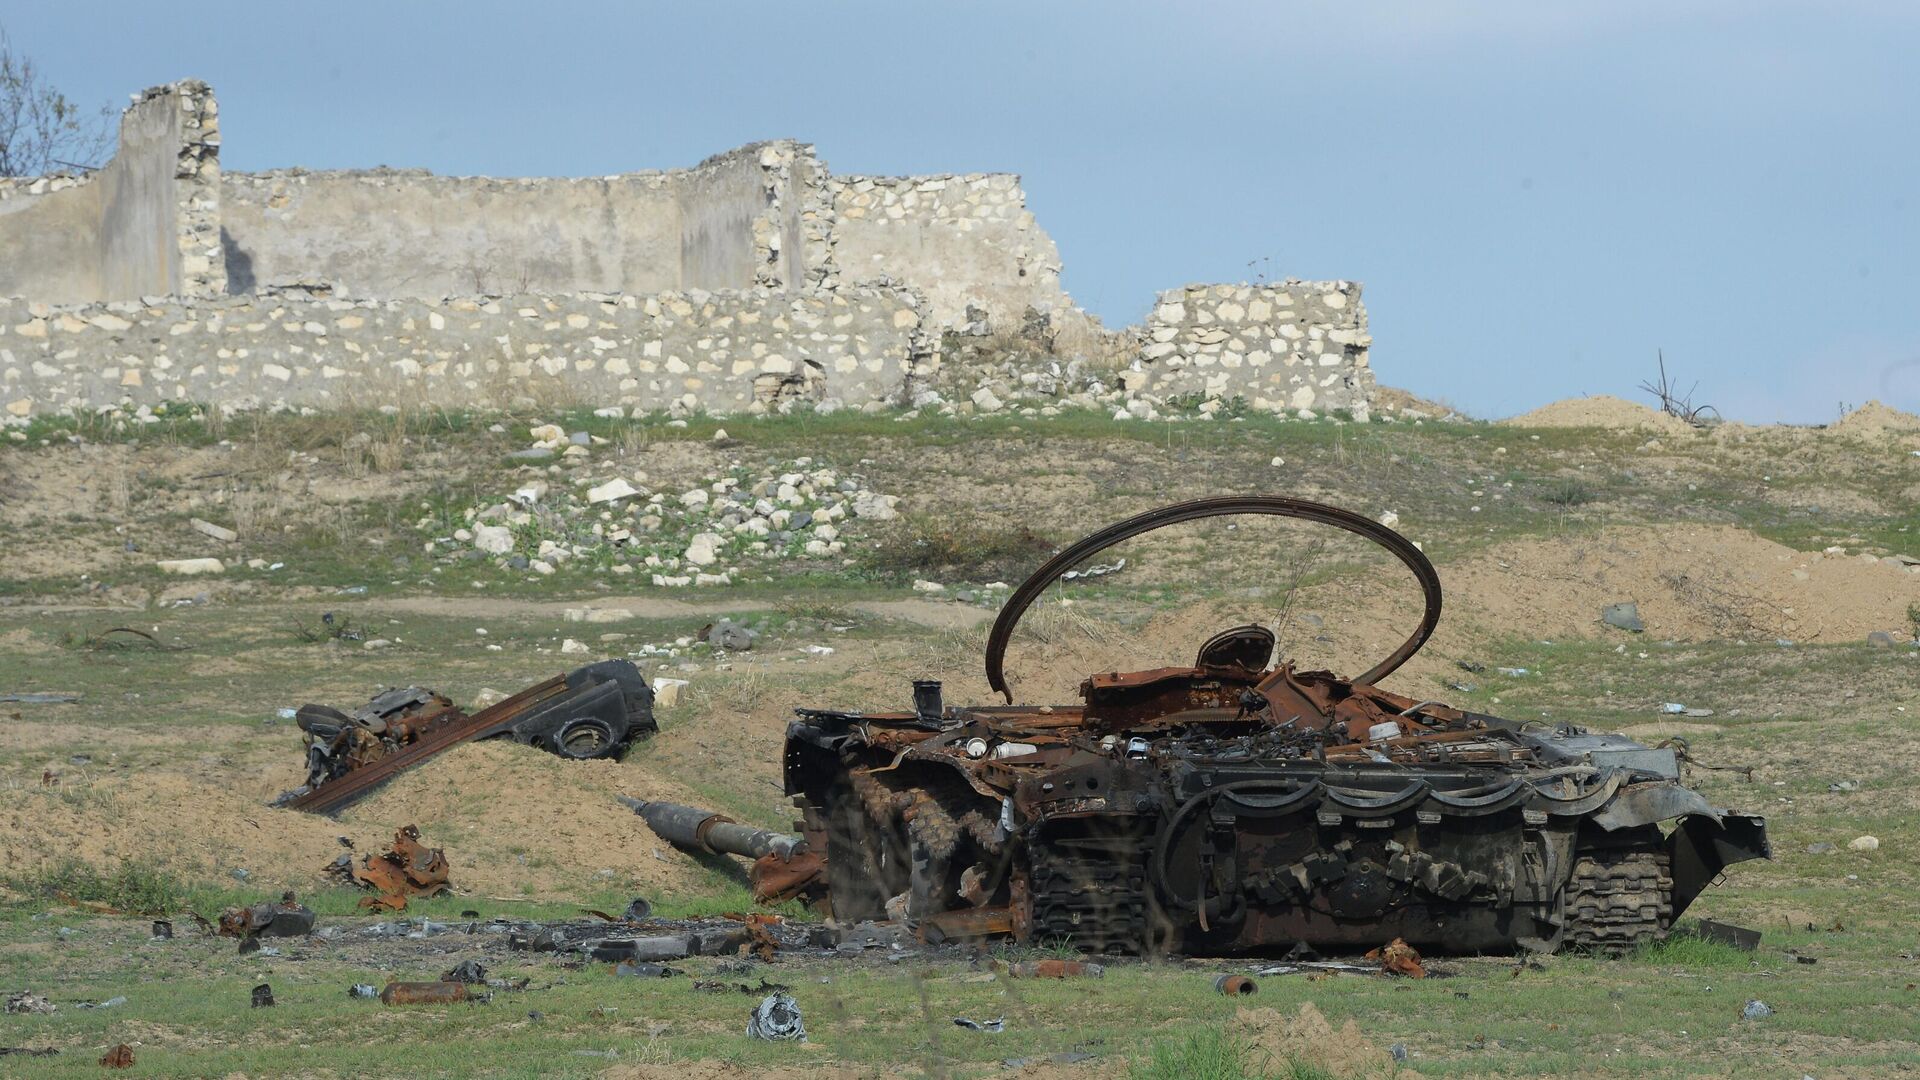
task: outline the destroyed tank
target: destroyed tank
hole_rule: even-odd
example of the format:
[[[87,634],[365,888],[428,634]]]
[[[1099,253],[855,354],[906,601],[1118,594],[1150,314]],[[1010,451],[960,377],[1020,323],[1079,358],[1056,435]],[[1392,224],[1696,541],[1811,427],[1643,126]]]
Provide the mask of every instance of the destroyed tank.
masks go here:
[[[1088,952],[1230,955],[1374,947],[1398,937],[1426,952],[1474,953],[1575,948],[1615,953],[1664,937],[1677,916],[1731,863],[1770,856],[1763,818],[1717,808],[1681,781],[1684,747],[1648,745],[1566,724],[1520,723],[1393,693],[1378,686],[1427,642],[1441,614],[1441,583],[1426,555],[1394,530],[1342,509],[1284,497],[1231,497],[1180,503],[1124,520],[1061,550],[1009,597],[987,639],[986,678],[1007,704],[946,706],[938,682],[915,682],[912,710],[878,714],[802,708],[788,729],[783,770],[811,851],[824,856],[827,900],[837,921],[903,918],[927,941],[1007,936],[1024,942],[1068,942]],[[1353,678],[1294,668],[1262,625],[1231,626],[1199,644],[1192,666],[1088,674],[1076,704],[1014,706],[1002,663],[1016,624],[1048,585],[1117,543],[1176,523],[1233,515],[1277,515],[1343,529],[1383,547],[1414,574],[1426,602],[1418,628],[1384,659]]]

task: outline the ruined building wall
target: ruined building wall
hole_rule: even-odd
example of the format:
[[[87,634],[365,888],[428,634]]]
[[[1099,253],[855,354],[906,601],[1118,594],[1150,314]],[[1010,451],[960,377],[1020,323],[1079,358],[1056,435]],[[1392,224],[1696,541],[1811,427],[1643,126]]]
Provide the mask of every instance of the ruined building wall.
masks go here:
[[[1145,342],[1135,367],[1136,388],[1164,399],[1187,397],[1225,399],[1240,396],[1257,410],[1270,412],[1347,410],[1364,415],[1370,404],[1374,382],[1367,355],[1371,342],[1358,282],[1289,282],[1251,285],[1192,285],[1162,293],[1145,326]]]
[[[228,290],[236,295],[302,282],[325,282],[349,297],[386,298],[590,290],[652,292],[680,287],[681,236],[677,192],[666,173],[636,173],[585,179],[504,179],[435,176],[422,171],[289,172],[227,175],[221,191]]]
[[[26,295],[60,304],[149,295],[204,296],[224,291],[223,267],[218,256],[218,140],[216,104],[205,83],[187,81],[146,91],[122,116],[117,151],[107,166],[83,178],[59,184],[46,178],[8,181],[0,193],[0,295]]]
[[[121,403],[134,408],[166,401],[217,403],[230,408],[425,406],[505,408],[521,397],[641,410],[741,412],[798,403],[821,409],[896,403],[924,352],[926,333],[918,296],[907,290],[848,288],[789,295],[760,290],[702,293],[544,295],[440,300],[350,300],[277,293],[208,301],[121,302],[60,308],[21,300],[0,300],[0,401],[7,419]]]
[[[994,323],[1016,325],[1029,306],[1048,312],[1072,306],[1060,286],[1061,261],[1056,246],[1027,209],[1018,176],[1007,174],[973,174],[957,176],[895,177],[849,176],[831,178],[834,256],[843,278],[854,281],[888,278],[912,284],[926,293],[934,319],[949,326],[964,323],[969,304],[986,310]]]
[[[204,83],[184,82],[146,91],[124,115],[117,156],[91,177],[0,181],[0,296],[24,297],[0,306],[0,423],[46,412],[187,400],[233,407],[427,402],[476,407],[507,404],[539,384],[546,396],[642,410],[873,406],[904,400],[953,409],[1089,407],[1151,418],[1160,407],[1241,399],[1259,411],[1365,411],[1373,386],[1359,285],[1343,282],[1192,286],[1164,294],[1144,328],[1109,333],[1073,305],[1061,288],[1059,251],[1028,210],[1018,176],[1003,173],[907,177],[833,176],[808,143],[760,142],[717,155],[690,169],[579,179],[441,177],[418,171],[220,173],[216,106]]]

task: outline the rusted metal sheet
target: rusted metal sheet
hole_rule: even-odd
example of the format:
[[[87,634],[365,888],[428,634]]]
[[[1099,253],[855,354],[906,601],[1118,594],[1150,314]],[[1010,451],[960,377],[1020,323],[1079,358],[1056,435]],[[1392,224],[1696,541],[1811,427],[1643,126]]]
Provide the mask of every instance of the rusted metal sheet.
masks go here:
[[[457,745],[474,740],[509,737],[568,758],[620,757],[632,741],[658,730],[652,712],[652,692],[636,668],[626,660],[597,663],[548,679],[469,716],[442,695],[416,687],[384,692],[352,714],[316,704],[301,707],[296,718],[306,735],[309,773],[306,784],[277,798],[274,805],[316,813],[333,814],[358,800],[400,772]]]
[[[811,850],[825,858],[826,901],[842,923],[898,918],[927,940],[1006,934],[1023,941],[1067,939],[1086,951],[1241,953],[1307,945],[1379,950],[1387,969],[1415,975],[1419,952],[1571,947],[1615,951],[1664,936],[1676,915],[1727,865],[1770,854],[1762,819],[1715,808],[1682,784],[1676,751],[1579,729],[1516,723],[1390,692],[1377,685],[1429,639],[1442,608],[1438,573],[1418,548],[1393,531],[1345,510],[1281,497],[1235,497],[1178,504],[1121,522],[1066,548],[1012,593],[987,640],[987,680],[1010,704],[947,706],[933,681],[915,680],[912,711],[870,713],[801,708],[789,728],[783,773]],[[1263,626],[1230,627],[1200,643],[1192,665],[1088,674],[1078,703],[1014,706],[1003,659],[1019,617],[1065,572],[1116,543],[1171,524],[1239,514],[1286,516],[1345,530],[1376,542],[1410,571],[1423,602],[1410,637],[1357,678],[1297,668]]]
[[[314,912],[297,902],[295,894],[289,891],[283,894],[279,902],[265,902],[245,907],[228,907],[219,916],[217,926],[219,935],[245,939],[261,937],[297,937],[310,933],[315,922]]]
[[[399,828],[388,851],[363,857],[357,864],[346,855],[333,865],[351,881],[373,889],[377,895],[360,900],[360,907],[404,911],[411,897],[431,897],[450,892],[449,865],[441,849],[428,847],[421,843],[419,828],[411,824]]]

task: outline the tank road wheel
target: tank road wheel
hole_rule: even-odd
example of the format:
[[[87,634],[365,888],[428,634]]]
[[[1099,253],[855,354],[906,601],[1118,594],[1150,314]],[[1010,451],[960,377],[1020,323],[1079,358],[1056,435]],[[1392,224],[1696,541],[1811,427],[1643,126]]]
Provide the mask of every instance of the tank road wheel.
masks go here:
[[[1664,850],[1631,849],[1589,850],[1577,854],[1565,896],[1566,946],[1616,955],[1665,938],[1672,919],[1672,880],[1669,854]]]
[[[871,820],[857,796],[848,786],[837,785],[828,793],[823,814],[827,835],[826,872],[831,910],[835,920],[843,924],[888,918],[885,903],[904,888],[894,886],[894,878],[904,878],[904,866],[888,858],[888,840],[885,829]]]

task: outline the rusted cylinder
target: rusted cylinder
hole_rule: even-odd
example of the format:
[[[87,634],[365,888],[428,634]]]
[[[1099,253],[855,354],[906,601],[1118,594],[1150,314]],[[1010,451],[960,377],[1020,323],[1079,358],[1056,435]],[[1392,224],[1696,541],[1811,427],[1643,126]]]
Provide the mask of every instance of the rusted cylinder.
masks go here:
[[[692,850],[733,854],[755,860],[770,853],[786,859],[806,850],[805,842],[799,837],[741,825],[718,813],[685,805],[620,796],[619,801],[639,814],[656,834],[676,846]]]
[[[384,1005],[441,1004],[471,1001],[468,984],[456,982],[437,982],[394,982],[387,985],[380,993],[380,999]]]
[[[1257,983],[1252,979],[1243,975],[1227,974],[1217,977],[1213,984],[1216,992],[1226,996],[1249,996],[1258,992]]]
[[[1087,977],[1098,978],[1104,975],[1104,966],[1098,963],[1050,959],[1046,960],[1014,963],[1009,966],[1009,975],[1019,978],[1053,978],[1058,979]]]

